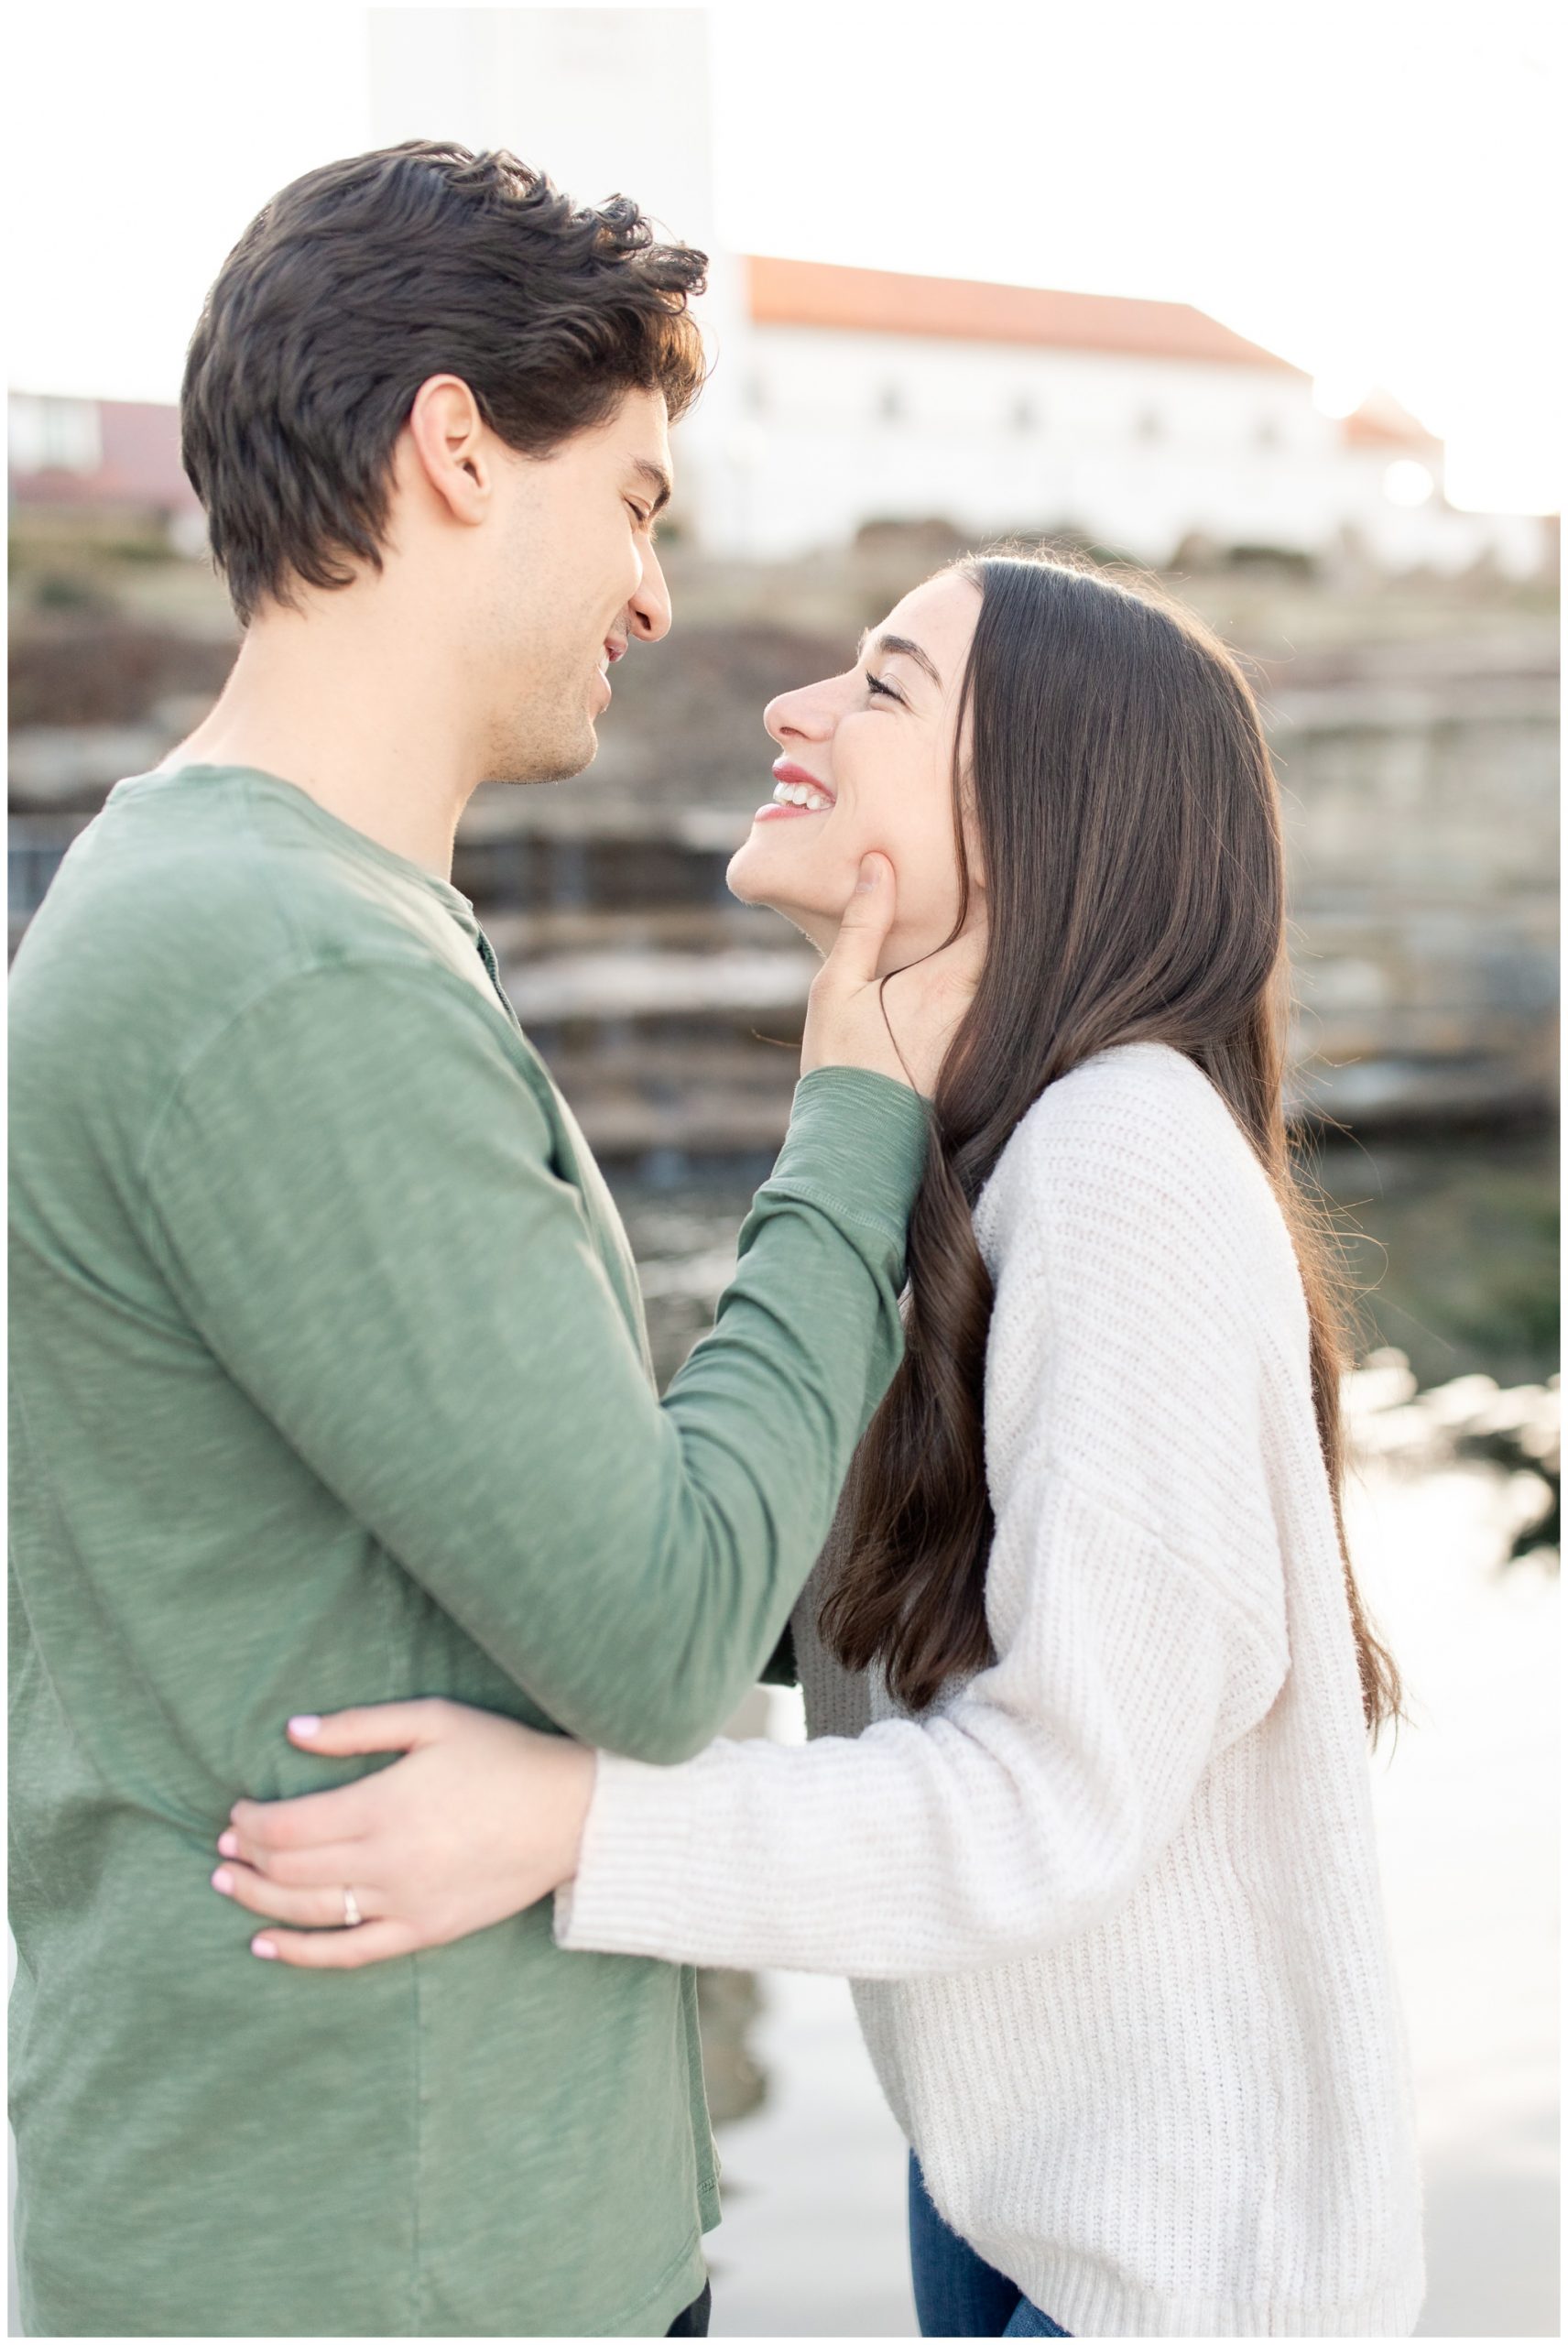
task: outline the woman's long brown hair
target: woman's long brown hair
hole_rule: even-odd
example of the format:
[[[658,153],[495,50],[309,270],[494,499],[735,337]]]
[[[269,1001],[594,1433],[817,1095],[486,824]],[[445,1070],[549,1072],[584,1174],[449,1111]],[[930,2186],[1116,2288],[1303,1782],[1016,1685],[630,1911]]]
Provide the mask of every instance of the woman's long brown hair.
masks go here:
[[[912,1711],[927,1708],[945,1681],[994,1660],[984,1592],[993,1525],[985,1469],[982,1382],[993,1294],[971,1222],[975,1199],[1021,1118],[1049,1085],[1106,1047],[1159,1041],[1189,1056],[1218,1090],[1268,1175],[1292,1237],[1309,1312],[1314,1410],[1334,1502],[1368,1729],[1400,1715],[1399,1675],[1368,1622],[1345,1543],[1340,1377],[1347,1358],[1348,1294],[1331,1224],[1293,1167],[1282,1102],[1286,994],[1284,866],[1278,791],[1253,694],[1234,658],[1201,622],[1142,578],[1132,584],[1076,560],[1002,553],[958,562],[982,598],[959,701],[953,785],[964,923],[971,890],[963,813],[967,807],[985,877],[988,936],[979,988],[944,1062],[932,1104],[933,1140],[909,1227],[904,1358],[857,1452],[845,1500],[844,1563],[822,1609],[828,1647],[851,1669],[881,1661],[892,1695]]]

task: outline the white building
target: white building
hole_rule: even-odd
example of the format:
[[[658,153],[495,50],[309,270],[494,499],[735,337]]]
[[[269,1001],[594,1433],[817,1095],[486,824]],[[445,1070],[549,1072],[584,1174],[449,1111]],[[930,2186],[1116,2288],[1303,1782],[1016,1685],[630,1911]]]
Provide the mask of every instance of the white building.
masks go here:
[[[1352,542],[1383,568],[1460,571],[1485,555],[1516,576],[1540,573],[1548,559],[1548,529],[1535,518],[1458,513],[1443,501],[1442,445],[1387,398],[1341,420],[1321,412],[1304,373],[1195,309],[1177,304],[725,253],[716,235],[707,12],[704,8],[497,7],[376,7],[367,10],[372,136],[377,145],[421,135],[513,149],[583,201],[632,193],[666,232],[711,254],[710,288],[699,309],[715,363],[703,399],[678,432],[679,495],[672,519],[713,552],[766,560],[840,543],[867,521],[942,519],[966,538],[1069,530],[1160,565],[1199,540],[1326,554]],[[187,526],[171,412],[114,402],[13,400],[12,495],[37,502],[121,500],[167,474],[174,485],[156,500]]]
[[[843,540],[866,520],[942,518],[966,535],[1070,529],[1156,563],[1192,539],[1322,553],[1353,537],[1383,567],[1458,571],[1488,552],[1505,570],[1529,575],[1545,561],[1546,533],[1537,520],[1455,513],[1442,498],[1443,448],[1388,400],[1343,420],[1323,414],[1301,371],[1188,306],[737,256],[715,250],[707,18],[702,8],[394,8],[370,10],[373,133],[377,143],[425,135],[510,147],[583,201],[630,192],[671,233],[713,256],[702,317],[718,362],[702,403],[679,433],[681,523],[712,551],[756,558],[794,554]]]
[[[840,539],[866,519],[941,517],[968,534],[1066,528],[1152,562],[1168,562],[1186,540],[1329,552],[1350,532],[1383,567],[1460,569],[1488,550],[1506,565],[1530,572],[1541,559],[1540,525],[1453,512],[1442,499],[1442,445],[1388,399],[1341,420],[1322,413],[1303,372],[1187,305],[912,276],[755,256],[744,261],[746,340],[725,354],[743,377],[744,422],[728,453],[746,480],[733,536],[751,554],[788,554]]]

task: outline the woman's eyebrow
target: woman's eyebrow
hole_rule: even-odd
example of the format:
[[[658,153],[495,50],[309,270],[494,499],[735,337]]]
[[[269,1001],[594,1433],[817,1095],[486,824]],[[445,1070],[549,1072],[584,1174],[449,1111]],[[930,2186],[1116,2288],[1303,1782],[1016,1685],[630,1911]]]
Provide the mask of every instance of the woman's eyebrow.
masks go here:
[[[857,660],[865,657],[868,645],[873,651],[883,656],[903,655],[911,659],[928,676],[940,692],[942,687],[942,678],[926,652],[913,640],[898,635],[884,633],[870,642],[868,629],[862,637],[857,650]]]

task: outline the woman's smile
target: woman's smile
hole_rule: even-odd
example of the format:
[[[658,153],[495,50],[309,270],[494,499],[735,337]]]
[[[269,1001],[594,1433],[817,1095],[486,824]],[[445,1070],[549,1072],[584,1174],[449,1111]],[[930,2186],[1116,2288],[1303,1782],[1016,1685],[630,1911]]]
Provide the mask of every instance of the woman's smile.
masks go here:
[[[836,802],[835,794],[826,785],[787,757],[780,757],[772,767],[776,785],[773,799],[757,810],[755,821],[779,819],[799,814],[823,813],[831,811]]]

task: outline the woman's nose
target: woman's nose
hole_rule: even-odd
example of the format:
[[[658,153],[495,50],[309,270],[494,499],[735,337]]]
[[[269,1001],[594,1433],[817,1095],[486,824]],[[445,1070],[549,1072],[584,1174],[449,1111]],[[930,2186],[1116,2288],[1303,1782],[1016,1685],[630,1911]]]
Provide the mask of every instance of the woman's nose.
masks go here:
[[[816,741],[825,740],[833,731],[834,716],[824,685],[811,685],[779,694],[766,705],[762,718],[768,736],[783,746],[788,737]]]

